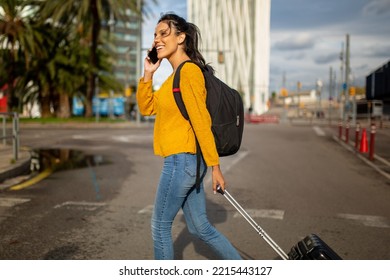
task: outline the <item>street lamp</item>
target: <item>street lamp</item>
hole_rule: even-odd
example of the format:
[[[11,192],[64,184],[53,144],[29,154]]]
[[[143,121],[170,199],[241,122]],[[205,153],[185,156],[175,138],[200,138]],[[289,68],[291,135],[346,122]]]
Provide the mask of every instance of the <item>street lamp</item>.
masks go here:
[[[320,117],[321,105],[321,91],[323,86],[323,82],[319,79],[317,79],[316,84],[316,91],[318,99],[318,105],[317,112],[317,116]]]

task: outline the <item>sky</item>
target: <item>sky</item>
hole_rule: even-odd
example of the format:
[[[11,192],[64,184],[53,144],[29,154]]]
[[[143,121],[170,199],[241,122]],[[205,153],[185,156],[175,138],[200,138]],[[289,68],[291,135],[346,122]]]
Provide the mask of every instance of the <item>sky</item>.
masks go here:
[[[302,89],[314,89],[318,79],[322,81],[325,89],[329,83],[329,73],[332,66],[334,78],[339,82],[341,77],[340,64],[340,53],[343,47],[345,53],[346,41],[346,35],[349,34],[350,48],[350,64],[352,85],[361,87],[365,87],[365,77],[378,68],[390,61],[390,0],[271,0],[270,61],[270,92],[274,91],[278,92],[283,85],[288,89],[294,91],[299,81],[302,85]],[[145,20],[143,28],[143,48],[149,47],[152,43],[154,28],[161,13],[172,11],[187,19],[187,6],[185,0],[158,0],[158,5],[151,7],[154,15]],[[159,70],[156,74],[156,82],[161,83],[170,74]],[[162,68],[171,69],[165,63]]]

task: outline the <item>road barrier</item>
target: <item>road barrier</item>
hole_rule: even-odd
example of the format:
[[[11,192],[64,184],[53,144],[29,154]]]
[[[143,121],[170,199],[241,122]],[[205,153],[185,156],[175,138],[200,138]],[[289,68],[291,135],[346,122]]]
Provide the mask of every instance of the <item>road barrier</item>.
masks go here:
[[[20,141],[19,136],[19,116],[17,112],[12,112],[14,113],[0,113],[0,115],[2,118],[2,135],[0,139],[4,140],[2,141],[4,146],[7,145],[7,139],[12,139],[13,153],[14,160],[18,160],[19,156]],[[12,133],[8,135],[7,132],[7,126],[6,124],[9,117],[13,118],[12,119]]]
[[[361,141],[360,144],[360,153],[367,153],[368,151],[368,143],[366,134],[366,130],[367,129],[363,128]]]
[[[245,117],[246,122],[251,123],[279,123],[279,118],[277,115],[269,114],[257,115],[247,114]]]
[[[374,161],[375,157],[375,145],[376,129],[376,125],[374,121],[371,121],[370,127],[370,131],[369,140],[367,134],[368,128],[362,128],[361,124],[358,121],[355,128],[355,137],[354,141],[351,141],[351,145],[354,145],[355,151],[362,153],[368,153],[369,160]],[[345,135],[343,135],[343,123],[341,120],[338,125],[338,137],[340,141],[344,141],[347,144],[349,144],[350,125],[349,121],[345,122]],[[360,130],[362,133],[360,138]]]
[[[355,130],[355,150],[358,150],[359,137],[360,131],[360,123],[357,123]]]

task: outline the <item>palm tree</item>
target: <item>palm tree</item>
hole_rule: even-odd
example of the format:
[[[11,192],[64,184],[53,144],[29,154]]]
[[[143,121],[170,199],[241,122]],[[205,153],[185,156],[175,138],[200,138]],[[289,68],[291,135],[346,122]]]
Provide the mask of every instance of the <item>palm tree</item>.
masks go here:
[[[86,50],[82,50],[80,45],[68,40],[68,30],[53,26],[50,22],[36,27],[37,30],[43,34],[46,52],[39,55],[32,55],[30,59],[29,67],[20,79],[18,83],[24,87],[26,93],[25,100],[29,99],[38,101],[41,111],[42,118],[53,116],[51,108],[55,108],[55,113],[57,113],[56,107],[61,107],[56,105],[62,101],[65,108],[62,112],[62,117],[67,117],[70,115],[69,102],[66,102],[70,95],[74,93],[85,81],[83,74],[88,71],[88,63],[84,60],[79,58],[85,56]],[[72,59],[72,56],[77,58]]]
[[[80,43],[80,38],[77,38],[77,34],[71,31],[72,25],[67,28],[56,26],[50,23],[36,27],[36,31],[42,32],[46,48],[46,52],[39,55],[34,55],[30,60],[30,65],[29,70],[25,71],[23,77],[19,80],[18,84],[25,88],[25,101],[31,100],[40,103],[41,117],[50,117],[55,114],[56,117],[67,118],[71,115],[69,98],[80,95],[86,89],[88,73],[93,71],[89,63],[89,48]],[[104,89],[109,89],[122,90],[119,83],[111,76],[112,68],[112,60],[109,54],[102,48],[98,48],[97,55],[99,74],[98,78],[100,86]],[[54,112],[50,109],[54,107]]]
[[[116,18],[123,18],[127,10],[135,11],[140,15],[140,10],[137,6],[137,0],[49,0],[51,1],[46,1],[44,9],[47,15],[51,15],[54,22],[59,22],[69,24],[76,24],[78,26],[78,30],[87,40],[90,49],[89,58],[89,62],[93,70],[89,73],[85,107],[86,109],[85,116],[88,117],[92,116],[92,99],[94,95],[95,87],[95,79],[98,73],[98,60],[97,53],[101,30],[103,21],[109,22]]]
[[[6,75],[7,95],[8,99],[7,110],[10,112],[17,109],[20,102],[16,92],[15,84],[19,75],[17,71],[18,63],[23,60],[27,68],[28,66],[30,53],[39,53],[43,51],[42,38],[35,32],[30,23],[31,19],[29,15],[33,14],[29,11],[31,8],[26,1],[20,0],[0,0],[0,48],[4,50],[4,53],[8,53],[8,57],[3,61],[7,63],[6,71],[1,71]]]

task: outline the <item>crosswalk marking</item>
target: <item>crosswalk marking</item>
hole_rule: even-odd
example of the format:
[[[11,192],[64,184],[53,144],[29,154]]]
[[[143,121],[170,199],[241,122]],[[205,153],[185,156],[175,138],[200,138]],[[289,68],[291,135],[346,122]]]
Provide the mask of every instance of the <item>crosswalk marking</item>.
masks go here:
[[[359,223],[369,227],[388,228],[390,228],[390,223],[388,219],[384,217],[378,216],[364,215],[346,214],[342,213],[337,215],[338,217],[349,220],[352,220]]]
[[[138,211],[138,214],[151,214],[153,213],[154,205],[148,205],[142,209]]]
[[[248,209],[247,211],[249,215],[253,217],[254,218],[267,218],[274,219],[283,220],[284,216],[284,211],[280,210],[270,209]],[[138,211],[138,214],[147,214],[151,215],[153,212],[154,206],[152,205],[148,205],[142,209]],[[233,214],[233,218],[241,217],[242,216],[238,213]],[[181,210],[180,210],[178,214],[179,215],[183,214]]]
[[[313,126],[313,130],[315,131],[318,136],[324,136],[326,135],[324,131],[319,127],[317,126]]]
[[[97,209],[106,205],[106,203],[102,202],[97,202],[77,201],[68,201],[63,203],[55,205],[53,209],[64,208],[62,207],[67,208],[82,210],[90,211],[94,211]]]
[[[343,219],[352,220],[364,226],[382,228],[390,228],[390,222],[387,218],[379,216],[362,215],[346,214],[337,214],[336,216]],[[246,209],[247,213],[253,218],[263,218],[279,220],[284,220],[284,216],[285,212],[284,210],[272,209]],[[148,205],[142,209],[138,211],[138,214],[142,214],[151,215],[153,212],[153,205]],[[233,214],[233,218],[239,218],[243,216],[237,212]],[[182,213],[181,211],[177,214],[181,215]]]
[[[147,205],[147,206],[137,212],[139,214],[144,214],[151,215],[153,214],[154,206],[155,205]],[[180,209],[178,213],[176,214],[179,215],[183,215],[183,213],[181,209]]]
[[[265,218],[283,220],[284,218],[284,212],[283,210],[267,209],[247,209],[246,212],[253,218]],[[241,214],[237,213],[235,213],[233,217],[235,218],[240,217],[241,217]]]
[[[388,218],[381,216],[365,215],[361,215],[344,213],[340,213],[335,216],[343,219],[350,220],[361,225],[369,227],[384,228],[390,228],[390,221]],[[54,209],[62,208],[71,209],[90,211],[96,210],[101,207],[106,206],[106,202],[98,202],[76,201],[67,201],[60,204],[55,205]],[[249,215],[254,218],[264,218],[280,220],[284,220],[285,211],[276,209],[246,209]],[[18,205],[31,201],[31,198],[0,197],[0,207],[10,208]],[[148,205],[142,209],[138,211],[138,214],[145,214],[150,215],[153,213],[154,205]],[[238,218],[242,216],[237,212],[233,214],[233,218]],[[183,215],[182,211],[179,211],[178,215]]]
[[[11,207],[15,206],[19,204],[25,203],[30,201],[32,199],[22,198],[18,198],[6,197],[8,198],[3,197],[5,198],[0,198],[0,207]]]

